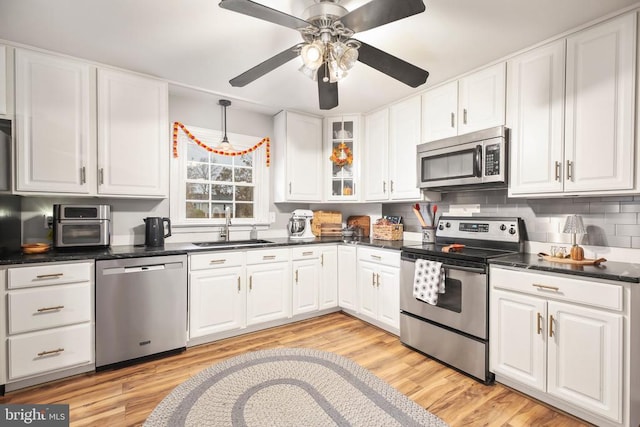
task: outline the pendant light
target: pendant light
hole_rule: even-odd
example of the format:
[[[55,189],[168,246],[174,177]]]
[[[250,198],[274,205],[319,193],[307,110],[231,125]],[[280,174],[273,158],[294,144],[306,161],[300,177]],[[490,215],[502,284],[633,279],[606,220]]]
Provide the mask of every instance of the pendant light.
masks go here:
[[[223,129],[224,135],[222,140],[217,148],[223,151],[233,151],[233,148],[227,137],[227,131],[226,111],[227,107],[231,105],[231,100],[222,99],[217,102],[223,107]]]

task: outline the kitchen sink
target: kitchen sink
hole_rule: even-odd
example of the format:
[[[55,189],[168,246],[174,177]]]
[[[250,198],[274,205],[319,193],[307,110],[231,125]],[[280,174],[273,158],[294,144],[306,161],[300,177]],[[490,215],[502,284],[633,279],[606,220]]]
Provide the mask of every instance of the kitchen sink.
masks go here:
[[[221,248],[230,247],[253,246],[259,246],[267,244],[273,244],[274,242],[266,240],[258,239],[251,239],[247,240],[216,241],[208,242],[197,242],[192,244],[202,248]]]

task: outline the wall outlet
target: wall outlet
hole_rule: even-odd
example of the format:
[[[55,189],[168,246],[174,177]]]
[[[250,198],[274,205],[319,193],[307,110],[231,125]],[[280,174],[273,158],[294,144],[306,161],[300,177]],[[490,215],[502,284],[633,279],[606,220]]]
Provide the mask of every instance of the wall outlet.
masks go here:
[[[49,229],[52,228],[53,222],[53,218],[52,216],[48,216],[45,214],[43,214],[43,225],[45,229]]]

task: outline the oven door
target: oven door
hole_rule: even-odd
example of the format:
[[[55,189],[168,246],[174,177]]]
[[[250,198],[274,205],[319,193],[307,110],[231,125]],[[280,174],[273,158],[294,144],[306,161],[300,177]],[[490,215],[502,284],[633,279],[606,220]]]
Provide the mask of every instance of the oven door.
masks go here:
[[[413,295],[415,261],[402,259],[401,264],[400,293],[400,307],[402,311],[465,333],[484,340],[488,339],[488,328],[487,324],[488,306],[487,276],[484,268],[467,267],[442,264],[445,269],[445,294],[439,294],[437,306],[432,305],[417,299]]]
[[[55,230],[54,237],[54,246],[57,248],[79,247],[102,246],[110,246],[110,221],[106,220],[63,220],[54,223]]]

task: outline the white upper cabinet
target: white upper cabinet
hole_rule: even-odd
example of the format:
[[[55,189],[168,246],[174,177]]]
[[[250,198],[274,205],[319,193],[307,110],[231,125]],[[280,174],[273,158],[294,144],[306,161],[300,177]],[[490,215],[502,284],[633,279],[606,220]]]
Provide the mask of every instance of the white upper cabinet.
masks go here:
[[[510,185],[509,190],[511,195],[535,193],[558,192],[563,190],[563,181],[561,177],[561,167],[563,156],[564,126],[565,40],[561,40],[524,53],[508,61],[507,100],[507,126],[510,130]]]
[[[580,191],[629,189],[633,188],[635,95],[636,29],[636,13],[631,13],[572,35],[567,40],[567,69],[565,147],[565,191]]]
[[[166,197],[168,190],[168,173],[170,146],[168,118],[168,86],[166,82],[119,71],[98,69],[98,192],[102,195],[131,195],[161,197]]]
[[[275,138],[273,146],[273,154],[274,171],[273,180],[274,202],[301,201],[313,201],[318,202],[322,200],[322,180],[324,176],[322,166],[322,119],[315,117],[283,111],[274,116],[274,130]]]
[[[95,187],[95,157],[92,152],[95,146],[94,127],[95,123],[92,117],[91,67],[85,63],[55,56],[16,48],[16,98],[17,178],[16,191],[90,194]]]
[[[505,102],[506,72],[504,63],[499,63],[465,76],[458,80],[438,87],[428,91],[422,95],[422,140],[426,142],[458,135],[496,126],[504,125],[505,117]]]
[[[510,175],[509,194],[514,197],[574,194],[598,194],[634,190],[634,158],[636,25],[636,13],[621,16],[574,34],[569,37],[524,53],[510,60],[508,64],[508,99],[507,125],[510,129]]]
[[[421,98],[417,96],[391,106],[389,112],[390,125],[389,130],[389,166],[390,200],[419,200],[421,196],[420,190],[417,185],[416,146],[421,143]]]
[[[389,199],[390,190],[388,181],[389,167],[389,109],[384,109],[365,116],[365,144],[366,148],[363,152],[363,175],[364,197],[365,201],[384,201]]]

